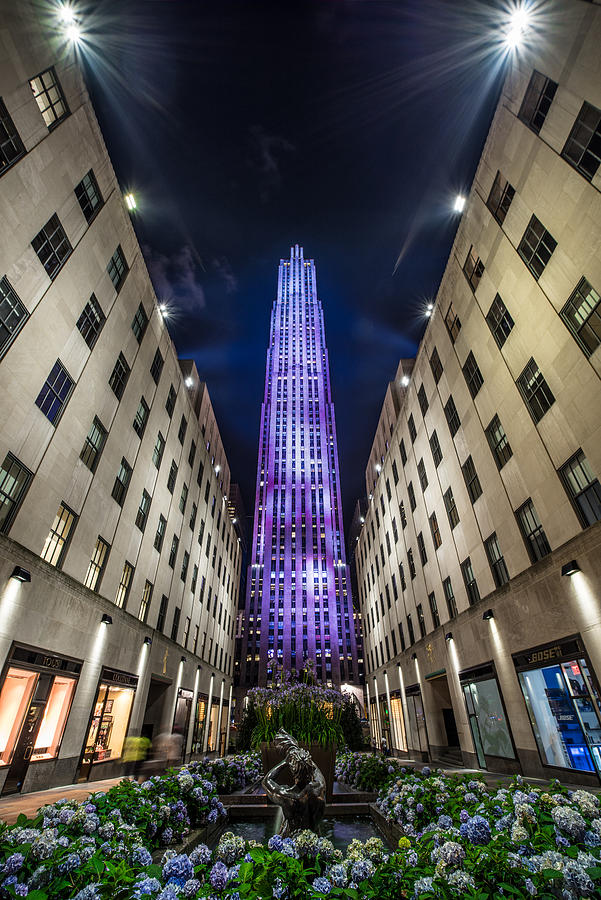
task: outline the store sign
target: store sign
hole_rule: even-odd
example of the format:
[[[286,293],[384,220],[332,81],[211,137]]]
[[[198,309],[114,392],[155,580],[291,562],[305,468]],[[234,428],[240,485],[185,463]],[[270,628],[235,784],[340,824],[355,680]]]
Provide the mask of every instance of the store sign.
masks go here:
[[[138,680],[137,676],[134,676],[107,668],[102,669],[101,681],[105,682],[133,688],[137,687]]]
[[[23,663],[29,666],[33,666],[44,669],[79,674],[82,667],[81,663],[50,654],[31,649],[20,647],[13,647],[11,654],[9,658],[11,662]]]
[[[580,641],[576,638],[572,638],[567,640],[540,646],[524,653],[513,655],[514,662],[517,668],[522,668],[536,666],[543,666],[548,663],[556,662],[563,658],[570,658],[581,655],[583,651]]]

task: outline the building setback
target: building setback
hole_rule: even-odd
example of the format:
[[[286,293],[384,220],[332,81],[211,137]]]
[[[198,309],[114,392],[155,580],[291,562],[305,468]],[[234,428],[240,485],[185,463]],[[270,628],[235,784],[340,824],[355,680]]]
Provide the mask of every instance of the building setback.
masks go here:
[[[367,509],[354,553],[363,620],[372,734],[379,741],[383,733],[398,753],[425,758],[455,758],[471,766],[597,784],[601,767],[601,485],[601,305],[601,166],[601,7],[584,2],[555,5],[536,42],[512,60],[428,326],[414,363],[401,362],[382,416],[366,472]]]
[[[269,683],[272,658],[291,671],[302,669],[307,659],[314,662],[317,679],[335,685],[357,682],[362,672],[362,659],[358,658],[354,615],[344,543],[336,434],[322,306],[318,299],[314,261],[305,259],[302,248],[292,247],[289,259],[280,259],[277,295],[272,311],[258,456],[255,512],[241,649],[240,687]]]
[[[122,748],[126,734],[182,733],[185,753],[223,748],[227,737],[233,666],[233,639],[241,560],[238,537],[227,508],[230,473],[208,392],[191,361],[179,361],[164,322],[74,54],[47,32],[34,3],[2,3],[0,114],[0,717],[0,790],[33,790],[78,779],[107,777],[122,772]]]

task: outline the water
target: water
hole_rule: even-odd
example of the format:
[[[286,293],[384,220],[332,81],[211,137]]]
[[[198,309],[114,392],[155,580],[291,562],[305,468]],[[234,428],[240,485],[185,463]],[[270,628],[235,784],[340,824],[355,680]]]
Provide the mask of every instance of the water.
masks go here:
[[[360,816],[342,816],[338,818],[326,817],[322,820],[320,827],[320,834],[332,841],[335,847],[344,852],[353,838],[364,842],[373,837],[380,837],[388,847],[386,839],[378,829],[370,816]],[[231,811],[224,830],[230,831],[246,840],[252,840],[266,844],[275,831],[277,813],[259,817],[239,818]],[[219,842],[216,838],[213,847]]]

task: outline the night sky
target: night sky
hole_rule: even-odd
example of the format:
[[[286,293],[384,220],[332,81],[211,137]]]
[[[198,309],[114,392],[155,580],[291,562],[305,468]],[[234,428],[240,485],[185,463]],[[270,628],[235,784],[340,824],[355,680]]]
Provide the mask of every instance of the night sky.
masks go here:
[[[348,526],[357,497],[364,494],[364,470],[386,387],[401,357],[414,356],[425,325],[424,311],[440,280],[458,223],[451,209],[456,192],[469,189],[501,85],[502,65],[497,47],[499,23],[493,3],[446,0],[406,0],[402,2],[291,2],[148,0],[104,0],[82,20],[88,36],[84,52],[93,100],[121,186],[135,192],[139,206],[134,222],[159,298],[172,306],[169,329],[181,357],[193,357],[212,398],[234,479],[240,483],[250,517],[253,511],[259,422],[271,306],[276,292],[278,260],[297,242],[316,260],[318,291],[324,307],[338,434],[345,519]]]

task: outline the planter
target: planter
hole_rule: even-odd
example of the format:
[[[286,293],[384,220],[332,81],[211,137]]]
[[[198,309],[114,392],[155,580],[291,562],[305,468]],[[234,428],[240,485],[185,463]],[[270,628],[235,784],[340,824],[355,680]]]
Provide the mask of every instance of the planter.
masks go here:
[[[301,747],[309,752],[314,762],[322,772],[326,783],[326,802],[331,802],[333,793],[334,773],[336,750],[335,746],[325,747],[318,744],[299,743]],[[273,743],[261,743],[261,753],[264,773],[266,774],[275,766],[285,758],[285,753],[277,748]],[[278,776],[278,780],[283,784],[292,786],[294,780],[287,766]]]

